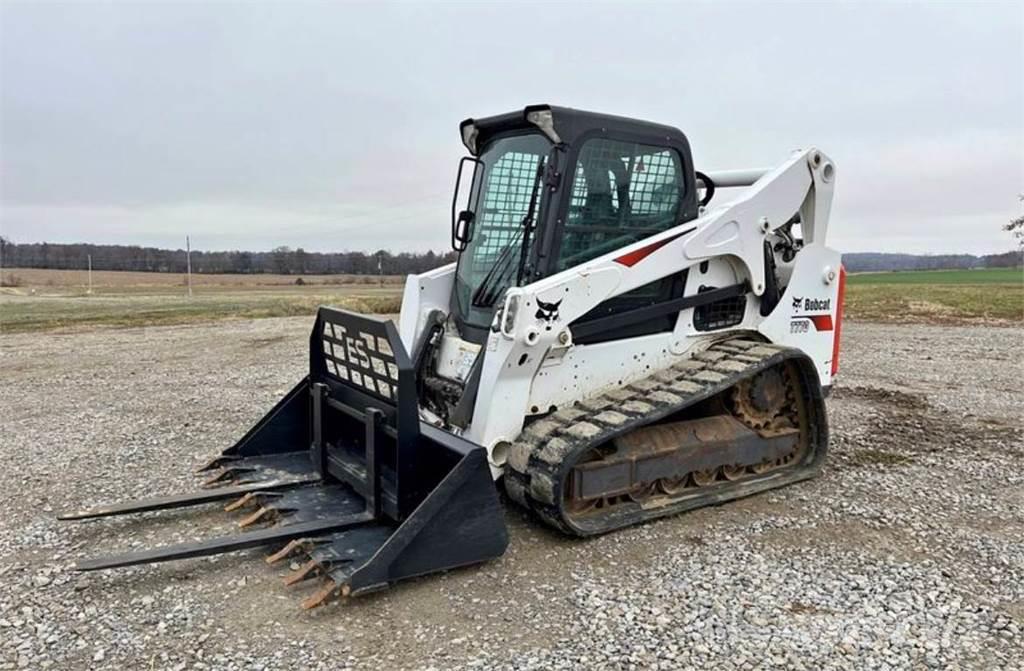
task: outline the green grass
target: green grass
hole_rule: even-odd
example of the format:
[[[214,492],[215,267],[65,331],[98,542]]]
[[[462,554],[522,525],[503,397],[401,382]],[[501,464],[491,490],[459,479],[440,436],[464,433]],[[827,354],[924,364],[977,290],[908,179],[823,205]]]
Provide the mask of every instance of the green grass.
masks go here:
[[[1016,284],[1024,286],[1024,269],[1018,268],[987,268],[989,269],[916,271],[865,273],[850,274],[847,279],[849,285],[894,284],[941,284],[950,285],[973,284]]]
[[[859,320],[908,323],[989,323],[993,324],[1020,323],[1024,318],[1024,272],[1019,268],[998,269],[919,271],[852,274],[847,277],[846,316]]]

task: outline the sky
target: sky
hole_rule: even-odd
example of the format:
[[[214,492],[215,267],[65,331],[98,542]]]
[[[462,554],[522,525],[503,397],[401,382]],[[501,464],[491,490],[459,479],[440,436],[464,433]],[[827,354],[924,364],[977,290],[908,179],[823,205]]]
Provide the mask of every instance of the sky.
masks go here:
[[[769,166],[782,162],[794,149],[815,146],[833,158],[838,169],[828,244],[845,252],[992,253],[1013,248],[1001,226],[1024,210],[1018,195],[1024,192],[1024,4],[1016,3],[502,3],[53,3],[0,2],[0,234],[16,242],[84,242],[182,247],[187,233],[194,248],[267,250],[282,244],[316,251],[445,249],[449,242],[450,202],[458,159],[465,153],[458,134],[459,121],[546,103],[640,118],[677,126],[688,136],[700,171]]]

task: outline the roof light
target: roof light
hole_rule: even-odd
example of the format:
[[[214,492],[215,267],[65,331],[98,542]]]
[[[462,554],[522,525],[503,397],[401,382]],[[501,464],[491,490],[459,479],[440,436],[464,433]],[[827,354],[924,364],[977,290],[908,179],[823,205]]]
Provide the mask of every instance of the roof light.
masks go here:
[[[553,142],[557,144],[561,143],[560,138],[554,128],[553,113],[549,108],[542,110],[532,110],[526,113],[526,117],[527,121],[535,125]]]
[[[477,153],[477,141],[479,134],[479,130],[475,123],[470,121],[464,123],[461,127],[462,141],[471,154],[476,155]]]

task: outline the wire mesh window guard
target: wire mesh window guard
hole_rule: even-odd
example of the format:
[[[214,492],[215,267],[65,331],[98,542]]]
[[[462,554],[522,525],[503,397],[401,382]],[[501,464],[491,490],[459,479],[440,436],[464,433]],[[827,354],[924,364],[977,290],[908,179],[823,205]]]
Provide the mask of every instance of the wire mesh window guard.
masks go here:
[[[536,154],[511,151],[502,156],[487,173],[477,217],[475,236],[480,236],[480,243],[474,248],[473,261],[474,274],[482,274],[487,272],[497,256],[522,231],[522,222],[528,211],[534,184],[539,166],[543,166],[546,156]]]
[[[488,303],[474,304],[472,297],[487,277],[487,294],[499,297],[504,290],[516,281],[521,253],[524,220],[529,212],[534,189],[537,184],[537,199],[533,213],[534,223],[542,221],[545,190],[538,174],[542,174],[552,144],[539,133],[532,133],[496,139],[485,147],[479,157],[481,165],[477,175],[479,194],[473,208],[475,214],[471,240],[459,259],[455,293],[463,321],[479,326],[490,324],[493,310]],[[530,245],[536,242],[531,235]]]
[[[677,222],[684,185],[679,155],[673,150],[663,147],[604,139],[592,139],[585,143],[580,152],[574,174],[570,204],[559,257],[559,269],[565,269],[672,227]]]

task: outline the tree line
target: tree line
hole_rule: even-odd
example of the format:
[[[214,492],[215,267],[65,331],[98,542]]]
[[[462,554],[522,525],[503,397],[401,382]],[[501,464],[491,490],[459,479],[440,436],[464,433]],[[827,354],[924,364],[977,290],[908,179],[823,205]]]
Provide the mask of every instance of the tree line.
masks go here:
[[[424,272],[455,260],[455,252],[394,253],[384,250],[373,252],[313,252],[282,246],[267,252],[233,251],[191,251],[191,267],[193,273],[219,273],[242,274],[272,273],[297,275],[308,274],[367,274],[404,275]],[[137,246],[47,243],[16,244],[0,236],[0,267],[10,267],[85,270],[91,260],[93,270],[134,271],[184,273],[187,266],[186,251]]]
[[[232,251],[191,251],[191,261],[193,273],[230,273],[235,274],[268,273],[297,275],[308,274],[404,275],[424,272],[455,260],[455,252],[395,253],[384,250],[373,252],[308,252],[300,248],[278,247],[268,252]],[[186,252],[182,249],[173,250],[139,246],[45,243],[16,244],[0,236],[0,267],[14,267],[83,270],[88,267],[90,256],[93,270],[137,271],[182,273],[186,271]],[[954,269],[1021,266],[1024,259],[1021,249],[1000,254],[979,256],[970,254],[926,255],[875,253],[843,254],[843,262],[849,272]]]
[[[843,263],[848,272],[930,270],[1017,267],[1024,263],[1024,249],[1004,253],[979,256],[968,254],[925,255],[882,253],[852,253],[843,255]]]

